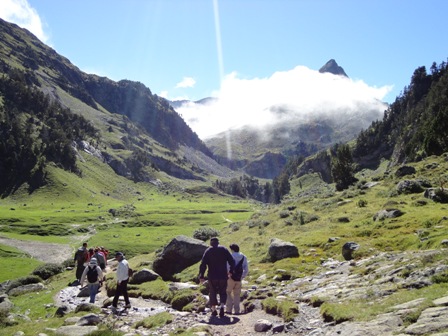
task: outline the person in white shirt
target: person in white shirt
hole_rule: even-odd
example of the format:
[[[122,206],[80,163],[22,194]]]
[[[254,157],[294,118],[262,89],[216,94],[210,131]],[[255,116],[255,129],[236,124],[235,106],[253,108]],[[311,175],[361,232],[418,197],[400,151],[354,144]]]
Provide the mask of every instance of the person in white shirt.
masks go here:
[[[127,285],[129,278],[129,266],[127,260],[126,261],[122,252],[116,252],[115,257],[118,261],[118,265],[116,273],[117,279],[117,287],[115,295],[112,304],[113,308],[117,308],[119,296],[123,295],[125,302],[125,308],[129,308],[131,307],[127,289]]]
[[[235,267],[233,273],[228,273],[230,274],[227,282],[227,288],[226,313],[231,314],[233,309],[235,314],[240,314],[240,298],[242,286],[242,280],[247,276],[248,272],[248,265],[247,258],[241,253],[238,244],[231,244],[230,246],[231,254],[235,262]]]
[[[102,284],[103,274],[101,268],[97,264],[97,259],[92,257],[88,265],[84,270],[81,277],[80,282],[81,288],[85,280],[87,279],[90,297],[90,303],[95,303],[96,293],[97,295],[101,282]]]

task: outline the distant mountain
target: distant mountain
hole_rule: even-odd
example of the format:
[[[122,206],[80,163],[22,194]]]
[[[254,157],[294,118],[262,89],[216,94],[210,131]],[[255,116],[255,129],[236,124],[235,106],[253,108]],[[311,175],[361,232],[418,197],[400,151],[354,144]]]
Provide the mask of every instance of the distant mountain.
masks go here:
[[[322,73],[330,73],[335,75],[339,75],[343,76],[348,77],[343,68],[339,66],[335,60],[334,59],[330,59],[326,64],[319,69],[319,72]]]
[[[0,117],[2,137],[0,141],[0,172],[11,172],[12,166],[6,163],[16,160],[11,153],[19,153],[25,143],[28,149],[36,154],[35,160],[28,161],[27,166],[30,171],[42,170],[48,162],[55,162],[65,169],[75,171],[76,165],[71,154],[65,157],[63,146],[51,152],[45,150],[48,130],[60,130],[61,140],[55,132],[51,141],[58,143],[62,141],[66,152],[88,151],[109,164],[118,174],[131,178],[136,181],[151,181],[163,176],[162,172],[177,178],[205,180],[208,173],[223,176],[231,174],[230,170],[221,166],[213,160],[212,153],[164,98],[155,95],[141,83],[125,80],[116,82],[104,77],[84,73],[63,56],[41,42],[32,34],[26,30],[0,19],[0,75],[4,78],[0,93],[0,115],[2,110],[11,118]],[[16,130],[13,141],[8,141],[8,130],[14,126]],[[30,106],[39,102],[46,112],[42,113]],[[62,132],[68,132],[71,126],[75,136],[63,136]],[[64,111],[65,118],[55,117],[57,110]],[[81,118],[75,125],[62,119],[74,119]],[[88,127],[93,131],[86,132],[76,127]],[[14,94],[14,88],[18,90],[21,94]],[[52,104],[56,104],[54,108],[46,108]]]
[[[375,107],[361,106],[354,112],[335,108],[332,114],[316,112],[308,117],[299,119],[294,118],[259,129],[248,127],[226,131],[204,141],[214,154],[217,161],[233,169],[237,169],[257,177],[270,179],[279,175],[288,159],[294,156],[306,157],[337,143],[342,143],[352,140],[362,129],[366,129],[379,115]],[[329,72],[336,75],[347,76],[344,70],[332,59],[321,68],[319,72]],[[280,116],[295,115],[293,107],[282,105],[269,107],[272,113]]]

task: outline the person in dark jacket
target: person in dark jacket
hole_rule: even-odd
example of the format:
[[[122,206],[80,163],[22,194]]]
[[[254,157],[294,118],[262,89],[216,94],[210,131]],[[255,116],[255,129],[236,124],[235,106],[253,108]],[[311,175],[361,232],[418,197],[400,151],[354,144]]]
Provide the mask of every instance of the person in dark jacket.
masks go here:
[[[199,278],[201,285],[204,281],[204,273],[208,267],[209,294],[212,316],[216,316],[218,314],[216,308],[218,304],[217,295],[219,295],[220,301],[220,311],[219,313],[220,317],[224,317],[224,308],[227,298],[226,287],[227,289],[228,271],[227,265],[229,265],[230,272],[232,273],[234,268],[234,260],[228,249],[223,246],[219,245],[219,240],[215,237],[210,239],[210,247],[204,252],[199,269]]]

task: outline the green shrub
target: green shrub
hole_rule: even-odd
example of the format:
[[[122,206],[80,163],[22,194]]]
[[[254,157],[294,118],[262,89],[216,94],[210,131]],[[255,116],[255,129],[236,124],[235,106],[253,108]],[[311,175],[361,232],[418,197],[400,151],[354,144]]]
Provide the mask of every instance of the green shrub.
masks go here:
[[[34,275],[30,275],[28,276],[19,278],[12,281],[11,282],[8,286],[6,291],[8,292],[14,288],[29,284],[33,284],[41,282],[43,280],[38,276]]]
[[[168,324],[172,323],[173,319],[173,315],[167,312],[163,312],[152,316],[150,316],[142,320],[135,323],[134,327],[136,328],[143,327],[149,329],[157,327],[161,327],[167,324]]]
[[[296,303],[292,301],[288,300],[279,300],[272,298],[268,298],[262,301],[262,306],[266,313],[274,315],[281,315],[286,323],[294,320],[297,315],[299,311]]]
[[[358,207],[366,207],[368,203],[366,200],[362,199],[360,199],[357,203]]]
[[[281,210],[279,214],[280,218],[283,218],[281,219],[289,217],[290,214],[289,211],[285,210]]]
[[[47,263],[37,267],[31,274],[39,276],[41,279],[45,280],[51,277],[52,276],[63,272],[64,270],[63,266],[59,264],[53,263]]]
[[[171,304],[174,309],[181,311],[186,305],[190,303],[195,299],[196,295],[193,291],[189,289],[184,289],[186,290],[180,290],[176,292],[175,293],[172,299]]]
[[[210,227],[203,227],[196,229],[193,233],[193,238],[198,239],[204,241],[206,241],[213,237],[217,237],[219,236],[219,232],[215,229]]]

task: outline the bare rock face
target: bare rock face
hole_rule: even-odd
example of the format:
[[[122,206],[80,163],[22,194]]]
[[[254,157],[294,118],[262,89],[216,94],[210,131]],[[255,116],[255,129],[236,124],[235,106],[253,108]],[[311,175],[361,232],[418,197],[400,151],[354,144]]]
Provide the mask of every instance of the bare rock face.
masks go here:
[[[286,242],[276,238],[273,238],[269,247],[269,251],[268,252],[272,262],[286,258],[294,257],[298,257],[299,255],[298,248],[290,242]]]
[[[186,268],[200,261],[205,251],[208,247],[203,241],[185,236],[180,235],[174,238],[163,250],[154,261],[153,266],[153,270],[165,280],[171,279],[173,275],[180,272]]]

